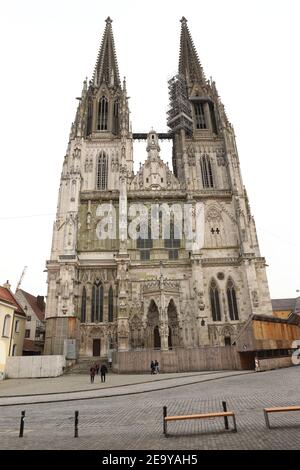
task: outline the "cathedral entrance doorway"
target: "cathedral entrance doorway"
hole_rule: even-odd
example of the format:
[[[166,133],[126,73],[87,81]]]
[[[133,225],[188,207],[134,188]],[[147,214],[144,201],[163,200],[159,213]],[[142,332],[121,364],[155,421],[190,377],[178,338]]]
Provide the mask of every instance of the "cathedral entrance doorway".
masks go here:
[[[98,357],[100,356],[101,346],[101,340],[99,339],[93,339],[93,356],[97,356]]]

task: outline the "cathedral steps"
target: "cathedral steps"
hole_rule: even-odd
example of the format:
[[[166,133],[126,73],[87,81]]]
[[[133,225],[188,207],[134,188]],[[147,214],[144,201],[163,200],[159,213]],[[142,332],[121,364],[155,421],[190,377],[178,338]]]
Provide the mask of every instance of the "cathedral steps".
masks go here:
[[[74,365],[69,368],[66,372],[66,374],[89,374],[90,372],[90,368],[94,365],[98,363],[101,368],[102,363],[106,365],[107,369],[109,369],[109,366],[107,357],[80,357]]]

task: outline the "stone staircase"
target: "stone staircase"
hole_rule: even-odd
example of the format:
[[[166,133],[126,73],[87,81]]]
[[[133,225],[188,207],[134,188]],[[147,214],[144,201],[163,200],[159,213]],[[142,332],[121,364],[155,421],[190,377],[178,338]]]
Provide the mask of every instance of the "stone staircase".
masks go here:
[[[80,357],[74,365],[69,368],[68,369],[65,373],[66,374],[84,374],[89,375],[91,366],[97,364],[101,367],[102,364],[104,364],[108,367],[106,368],[109,369],[108,361],[107,357]]]

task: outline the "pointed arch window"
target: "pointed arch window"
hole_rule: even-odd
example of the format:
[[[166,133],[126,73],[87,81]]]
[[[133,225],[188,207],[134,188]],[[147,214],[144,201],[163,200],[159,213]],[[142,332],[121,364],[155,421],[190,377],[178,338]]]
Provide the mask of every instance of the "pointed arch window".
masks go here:
[[[98,284],[94,283],[92,290],[92,295],[91,316],[91,321],[94,322],[103,322],[103,294],[104,292],[102,283]]]
[[[102,96],[99,102],[98,107],[97,126],[97,130],[104,131],[108,129],[108,101],[106,97]]]
[[[221,314],[219,297],[219,293],[217,285],[214,279],[211,283],[210,288],[210,301],[211,305],[212,317],[213,321],[221,321]]]
[[[92,125],[93,107],[93,103],[91,98],[90,96],[88,103],[87,123],[86,131],[87,135],[90,135],[92,131]]]
[[[236,293],[234,285],[232,280],[230,278],[227,284],[227,297],[229,312],[230,320],[239,320],[238,310],[236,297]]]
[[[180,232],[177,226],[174,222],[174,216],[170,222],[170,226],[166,225],[165,229],[164,240],[164,246],[169,249],[168,253],[169,257],[169,260],[174,260],[178,259],[178,248],[180,248],[181,244],[180,236]],[[169,230],[169,235],[168,233]]]
[[[206,129],[207,127],[205,119],[204,105],[205,104],[199,101],[194,104],[195,116],[196,125],[196,129]]]
[[[200,163],[202,176],[202,180],[203,188],[213,188],[214,186],[213,176],[211,163],[210,158],[208,155],[202,155],[200,159]]]
[[[140,236],[137,239],[137,247],[140,251],[140,259],[143,260],[150,260],[150,251],[153,247],[153,243],[151,229],[151,222],[149,219],[148,224],[148,237],[144,238]]]
[[[108,174],[108,160],[107,155],[103,152],[101,152],[98,158],[97,177],[97,189],[102,190],[106,190],[107,188]]]
[[[114,134],[118,134],[119,130],[119,101],[118,99],[114,102],[113,111],[113,132]]]
[[[84,286],[82,292],[81,310],[81,322],[84,323],[86,322],[86,289]]]
[[[108,300],[108,322],[113,322],[113,289],[111,285],[109,289]]]

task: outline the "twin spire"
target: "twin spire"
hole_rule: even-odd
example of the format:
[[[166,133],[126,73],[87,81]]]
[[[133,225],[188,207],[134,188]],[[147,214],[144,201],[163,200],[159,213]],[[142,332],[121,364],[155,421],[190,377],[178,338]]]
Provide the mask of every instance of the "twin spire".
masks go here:
[[[94,70],[93,81],[94,86],[99,86],[103,83],[105,83],[109,86],[120,86],[120,80],[117,60],[114,42],[112,27],[112,20],[109,16],[106,20],[106,25],[102,40],[97,59],[96,65]]]
[[[103,82],[110,86],[120,86],[120,80],[112,27],[112,20],[109,16],[106,20],[106,25],[101,44],[98,55],[93,77],[93,82],[94,86],[100,86]],[[195,47],[187,25],[187,21],[185,17],[182,17],[181,22],[180,50],[179,59],[179,74],[183,75],[189,84],[190,83],[198,82],[205,83],[206,79]]]
[[[179,74],[184,76],[184,77],[188,83],[192,83],[196,82],[205,83],[206,79],[203,69],[199,60],[197,52],[187,25],[187,21],[185,17],[182,17],[181,22],[180,50],[179,59]]]

